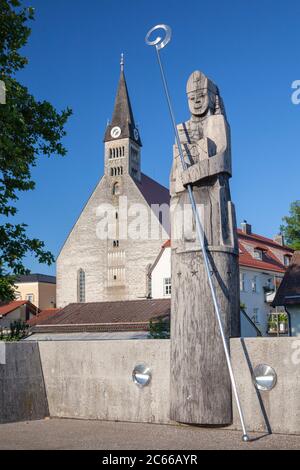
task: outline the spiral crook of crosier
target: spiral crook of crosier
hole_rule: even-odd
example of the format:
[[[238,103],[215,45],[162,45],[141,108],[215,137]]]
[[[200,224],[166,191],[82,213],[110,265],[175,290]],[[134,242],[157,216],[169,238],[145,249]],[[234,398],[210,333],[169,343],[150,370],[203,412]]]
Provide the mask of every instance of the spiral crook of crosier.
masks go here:
[[[172,33],[171,27],[167,25],[163,24],[159,24],[150,29],[147,34],[145,38],[146,45],[155,46],[157,50],[159,50],[163,48],[170,42]],[[150,40],[150,37],[152,33],[159,29],[163,29],[165,33],[165,37],[163,38],[159,36],[157,36],[155,40]]]

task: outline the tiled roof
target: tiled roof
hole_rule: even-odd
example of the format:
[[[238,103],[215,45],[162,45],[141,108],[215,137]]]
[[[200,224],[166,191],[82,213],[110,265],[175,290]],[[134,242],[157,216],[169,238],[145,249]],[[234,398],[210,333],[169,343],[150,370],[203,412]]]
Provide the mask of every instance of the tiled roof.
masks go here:
[[[38,320],[38,332],[41,328],[53,331],[54,325],[56,331],[59,329],[63,330],[72,328],[72,331],[109,331],[116,331],[147,330],[149,326],[149,321],[153,319],[163,318],[170,315],[170,299],[144,299],[140,300],[105,302],[81,303],[74,303],[70,304],[55,314],[47,318]]]
[[[27,323],[29,326],[33,326],[39,324],[40,322],[45,320],[51,317],[60,311],[62,309],[57,309],[53,308],[51,309],[46,309],[40,312],[39,314],[27,321]]]
[[[149,205],[154,204],[159,204],[159,205],[164,203],[170,205],[170,194],[168,189],[157,182],[145,174],[141,173],[141,181],[134,180],[137,186],[143,195],[145,199]]]
[[[293,256],[290,265],[287,270],[283,279],[277,291],[276,295],[272,304],[273,307],[279,306],[296,304],[300,305],[300,251],[296,251]]]
[[[275,249],[285,255],[292,255],[293,250],[276,242],[271,239],[255,234],[245,234],[242,230],[237,229],[240,253],[239,254],[239,262],[240,266],[250,267],[270,271],[282,273],[286,272],[286,267],[276,255],[273,250]],[[262,250],[262,259],[257,259],[252,256],[245,247],[245,244],[250,246],[254,249],[258,248]]]
[[[0,315],[4,316],[12,312],[18,308],[23,305],[27,305],[30,310],[34,313],[37,311],[37,307],[34,306],[31,302],[23,300],[14,301],[7,303],[4,302],[0,304]]]
[[[16,284],[21,283],[29,283],[34,282],[45,283],[56,284],[56,278],[55,276],[40,274],[30,274],[28,275],[23,275],[19,276],[16,282]]]
[[[271,239],[255,234],[246,234],[241,230],[237,228],[239,248],[239,265],[241,266],[254,268],[281,273],[285,273],[286,267],[276,255],[273,250],[280,251],[283,255],[293,256],[293,249],[283,246]],[[244,244],[249,245],[254,249],[259,248],[262,252],[262,259],[257,259],[253,257],[245,247]],[[171,246],[171,241],[167,240],[162,246],[163,249]]]
[[[125,76],[123,70],[121,70],[117,93],[114,106],[113,116],[111,121],[107,127],[105,132],[104,141],[110,141],[115,139],[111,135],[111,131],[113,127],[117,126],[121,128],[121,134],[119,138],[127,138],[129,137],[133,140],[137,142],[140,147],[141,143],[140,137],[136,140],[134,135],[135,123],[127,87]]]

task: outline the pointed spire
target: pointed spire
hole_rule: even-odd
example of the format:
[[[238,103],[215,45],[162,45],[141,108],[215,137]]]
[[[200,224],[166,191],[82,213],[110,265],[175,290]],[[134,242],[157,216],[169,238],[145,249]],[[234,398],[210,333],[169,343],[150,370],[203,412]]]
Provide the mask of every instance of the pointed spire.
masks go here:
[[[142,146],[140,138],[136,128],[132,110],[127,87],[124,71],[124,55],[122,52],[121,57],[120,65],[121,69],[117,93],[115,100],[114,109],[112,119],[106,130],[105,134],[104,141],[108,141],[115,140],[111,134],[111,130],[115,127],[119,127],[121,129],[121,133],[118,137],[119,139],[126,138],[130,138],[135,141],[138,145]]]

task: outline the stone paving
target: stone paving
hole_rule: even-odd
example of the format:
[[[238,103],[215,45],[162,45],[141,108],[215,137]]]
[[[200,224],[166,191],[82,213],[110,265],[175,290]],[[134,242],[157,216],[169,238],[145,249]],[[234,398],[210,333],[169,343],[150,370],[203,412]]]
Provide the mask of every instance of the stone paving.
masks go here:
[[[241,432],[227,430],[185,426],[175,426],[151,424],[61,419],[47,419],[37,421],[13,423],[0,425],[0,450],[16,449],[35,450],[70,450],[74,449],[91,450],[136,450],[140,449],[151,450],[158,450],[245,449],[249,450],[254,449],[300,449],[300,436],[275,434],[269,435],[250,433],[251,442],[247,443],[241,442]]]

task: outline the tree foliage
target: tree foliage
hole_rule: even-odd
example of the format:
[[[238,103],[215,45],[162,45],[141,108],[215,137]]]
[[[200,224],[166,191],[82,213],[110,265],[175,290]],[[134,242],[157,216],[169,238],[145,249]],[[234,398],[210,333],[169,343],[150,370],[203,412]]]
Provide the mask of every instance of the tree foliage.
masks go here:
[[[34,254],[40,263],[45,263],[49,265],[54,261],[53,255],[45,249],[44,242],[37,239],[29,239],[26,233],[26,224],[11,224],[11,219],[17,212],[16,203],[22,191],[34,190],[35,185],[31,174],[32,168],[37,165],[38,156],[50,156],[54,154],[63,156],[67,153],[60,140],[65,136],[64,127],[72,111],[68,108],[59,113],[49,102],[36,100],[26,87],[19,83],[16,78],[16,72],[25,67],[28,62],[27,58],[22,55],[20,51],[26,44],[31,32],[28,23],[34,19],[34,9],[22,6],[21,0],[0,0],[0,80],[4,82],[6,90],[6,104],[0,105],[0,300],[8,300],[13,298],[13,288],[15,277],[28,272],[23,263],[24,256],[29,253]]]
[[[300,250],[300,200],[295,200],[297,201],[292,202],[290,208],[289,215],[282,218],[284,224],[280,228],[281,232],[284,236],[287,245],[296,250]]]

